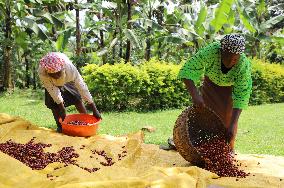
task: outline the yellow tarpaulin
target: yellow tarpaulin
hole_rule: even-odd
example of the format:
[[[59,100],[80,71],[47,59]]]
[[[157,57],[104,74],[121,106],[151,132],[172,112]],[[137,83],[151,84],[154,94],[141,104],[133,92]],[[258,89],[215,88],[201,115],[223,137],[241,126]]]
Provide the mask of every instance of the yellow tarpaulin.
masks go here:
[[[31,125],[28,121],[18,118],[12,117],[6,114],[0,114],[0,143],[3,143],[11,139],[18,143],[26,143],[34,137],[36,141],[53,145],[45,149],[46,152],[56,152],[66,146],[73,146],[76,151],[79,155],[77,162],[81,167],[94,168],[101,168],[98,171],[91,173],[75,165],[69,165],[64,168],[64,164],[58,162],[49,164],[42,170],[33,170],[21,162],[1,152],[0,153],[0,188],[51,188],[56,187],[65,188],[69,187],[80,188],[87,187],[92,188],[96,187],[115,188],[137,187],[138,188],[192,188],[196,187],[201,188],[238,187],[261,187],[266,188],[275,187],[284,188],[284,157],[271,156],[267,155],[237,155],[238,160],[243,164],[242,167],[245,171],[252,174],[246,178],[219,178],[217,175],[189,164],[177,152],[160,150],[157,145],[143,144],[143,133],[140,132],[126,136],[116,137],[105,135],[100,135],[87,138],[75,137],[71,137],[46,129]],[[104,150],[108,156],[112,158],[115,164],[111,166],[104,166],[100,164],[101,156],[90,158],[92,154],[91,150]],[[126,155],[122,160],[118,160],[118,154],[122,154],[122,150],[126,151]],[[53,179],[46,177],[52,175]],[[83,149],[81,145],[86,145]]]

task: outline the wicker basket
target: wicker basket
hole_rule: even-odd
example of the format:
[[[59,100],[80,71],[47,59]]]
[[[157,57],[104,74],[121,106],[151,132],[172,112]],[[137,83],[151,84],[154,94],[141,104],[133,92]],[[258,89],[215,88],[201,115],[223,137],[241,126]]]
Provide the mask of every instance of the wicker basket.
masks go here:
[[[183,158],[189,162],[194,165],[200,166],[204,166],[204,162],[201,157],[201,156],[194,147],[201,141],[210,138],[218,136],[219,137],[224,137],[226,129],[224,125],[221,120],[214,112],[207,108],[199,108],[192,106],[190,106],[181,113],[176,121],[175,126],[173,132],[173,139],[177,150]]]

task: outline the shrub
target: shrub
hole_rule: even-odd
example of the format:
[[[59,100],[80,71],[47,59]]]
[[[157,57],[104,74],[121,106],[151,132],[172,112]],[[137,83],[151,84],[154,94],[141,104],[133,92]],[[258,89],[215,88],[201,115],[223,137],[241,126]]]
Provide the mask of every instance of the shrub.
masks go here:
[[[153,59],[148,62],[146,62],[140,66],[140,70],[146,71],[149,76],[150,80],[147,84],[146,88],[148,88],[148,92],[144,93],[141,93],[142,100],[140,106],[146,109],[157,109],[172,108],[176,108],[181,107],[188,104],[189,98],[189,94],[187,93],[183,84],[180,80],[177,79],[177,75],[181,67],[180,65],[176,65],[158,61]]]
[[[182,81],[177,79],[177,75],[181,67],[181,66],[152,59],[139,65],[135,65],[120,63],[113,65],[106,64],[102,66],[92,64],[84,67],[83,72],[84,77],[97,105],[100,110],[124,110],[128,109],[145,110],[150,110],[170,108],[178,108],[189,104],[190,97]],[[257,104],[279,102],[284,102],[284,67],[280,65],[266,63],[261,60],[253,59],[252,64],[253,89],[249,104]]]
[[[106,64],[102,66],[98,66],[93,64],[84,67],[83,72],[84,77],[97,105],[100,109],[107,110],[122,110],[129,109],[136,106],[136,103],[139,103],[139,95],[142,90],[144,92],[148,90],[146,87],[149,81],[149,77],[145,71],[141,71],[136,67],[129,64],[120,63],[113,65]]]
[[[252,94],[250,100],[250,104],[258,104],[269,103],[284,102],[284,67],[278,64],[271,64],[261,60],[256,59],[252,59],[252,69],[253,87]]]

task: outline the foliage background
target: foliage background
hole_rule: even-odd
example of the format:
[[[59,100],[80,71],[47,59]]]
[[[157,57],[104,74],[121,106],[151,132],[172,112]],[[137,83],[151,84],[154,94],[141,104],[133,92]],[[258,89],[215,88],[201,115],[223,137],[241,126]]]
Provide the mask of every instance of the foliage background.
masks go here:
[[[267,62],[265,64],[259,63],[254,66],[254,90],[252,96],[251,104],[257,104],[283,101],[283,88],[282,75],[284,44],[284,0],[219,0],[209,1],[189,0],[185,1],[167,0],[110,0],[106,1],[98,0],[1,0],[0,5],[0,92],[7,90],[12,93],[15,88],[42,89],[37,73],[38,63],[41,57],[51,51],[59,51],[67,54],[80,71],[82,67],[88,65],[84,74],[91,89],[101,107],[106,110],[143,109],[176,108],[190,102],[181,82],[175,79],[179,66],[200,48],[213,41],[221,39],[223,35],[230,33],[240,33],[246,37],[246,55],[257,61]],[[277,64],[271,68],[268,64]],[[103,105],[106,101],[109,106]],[[271,84],[274,80],[276,84]]]
[[[128,109],[143,110],[152,110],[170,108],[179,108],[190,104],[190,97],[182,81],[177,79],[177,75],[182,64],[176,65],[172,63],[168,63],[154,59],[139,65],[132,65],[129,63],[120,63],[112,65],[107,64],[100,66],[93,64],[87,65],[83,70],[83,74],[87,84],[99,108],[103,110],[124,110]],[[256,59],[251,59],[252,69],[253,88],[250,100],[250,104],[252,105],[268,103],[277,103],[284,102],[284,67],[278,64],[271,64],[267,62]]]

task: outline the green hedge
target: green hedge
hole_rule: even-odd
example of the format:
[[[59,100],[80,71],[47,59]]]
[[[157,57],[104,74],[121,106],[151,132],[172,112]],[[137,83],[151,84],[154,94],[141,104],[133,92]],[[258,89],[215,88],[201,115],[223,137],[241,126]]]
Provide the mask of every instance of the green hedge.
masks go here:
[[[147,86],[150,82],[149,76],[146,71],[141,70],[137,67],[133,66],[129,64],[119,63],[120,64],[111,65],[107,64],[102,66],[98,66],[93,64],[84,67],[83,72],[84,78],[90,90],[99,109],[108,110],[123,110],[133,108],[135,108],[141,99],[140,96],[141,93],[148,93],[149,89]]]
[[[165,62],[160,62],[153,59],[148,62],[143,63],[139,68],[141,70],[146,72],[149,76],[150,82],[147,82],[146,88],[148,89],[146,93],[145,92],[140,94],[141,98],[141,103],[138,105],[144,109],[153,109],[176,108],[181,107],[189,103],[189,96],[185,89],[184,85],[181,81],[177,79],[177,75],[179,71],[181,66],[172,64],[168,64]]]
[[[278,64],[271,64],[261,60],[253,59],[252,62],[252,71],[253,85],[253,89],[250,100],[250,104],[276,103],[280,102],[284,102],[284,68],[282,65]]]
[[[159,61],[153,59],[148,62],[143,63],[139,65],[133,65],[126,63],[120,63],[113,65],[105,64],[107,65],[100,66],[92,64],[88,65],[83,68],[83,76],[90,90],[99,109],[108,111],[117,110],[150,110],[170,108],[177,108],[188,105],[190,97],[182,82],[176,78],[181,65],[177,65]],[[284,67],[280,65],[266,63],[259,60],[253,59],[252,62],[253,91],[251,97],[250,104],[257,104],[279,102],[284,102]]]

